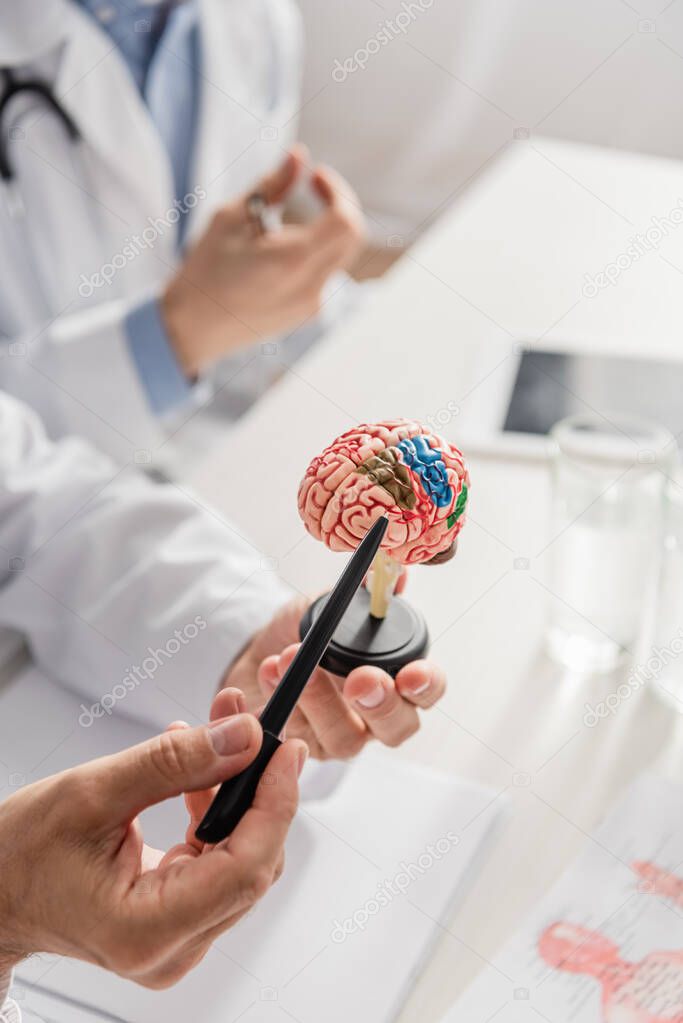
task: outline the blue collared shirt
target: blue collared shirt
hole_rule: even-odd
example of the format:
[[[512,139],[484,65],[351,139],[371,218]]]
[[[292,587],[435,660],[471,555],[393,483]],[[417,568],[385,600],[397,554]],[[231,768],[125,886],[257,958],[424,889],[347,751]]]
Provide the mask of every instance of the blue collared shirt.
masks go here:
[[[78,0],[117,45],[147,105],[171,160],[176,198],[182,200],[189,190],[199,87],[199,35],[195,0],[182,3],[165,0],[150,3],[143,0]],[[192,387],[180,368],[162,321],[158,300],[153,298],[140,304],[128,314],[125,324],[130,351],[154,412],[162,416],[187,399]],[[182,244],[184,223],[182,218],[178,229],[178,246]]]

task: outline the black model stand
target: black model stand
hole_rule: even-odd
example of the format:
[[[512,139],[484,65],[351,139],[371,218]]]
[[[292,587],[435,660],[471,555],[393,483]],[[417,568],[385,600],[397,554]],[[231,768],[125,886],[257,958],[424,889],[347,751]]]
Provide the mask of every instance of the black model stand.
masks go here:
[[[428,649],[429,639],[426,623],[422,615],[401,597],[395,596],[390,601],[386,618],[380,619],[370,615],[370,594],[366,588],[358,590],[335,633],[321,662],[322,667],[339,676],[345,677],[355,668],[362,665],[377,666],[395,678],[402,667],[414,660],[424,657]],[[301,620],[300,635],[302,639],[314,623],[327,599],[326,594],[316,600],[308,609]]]

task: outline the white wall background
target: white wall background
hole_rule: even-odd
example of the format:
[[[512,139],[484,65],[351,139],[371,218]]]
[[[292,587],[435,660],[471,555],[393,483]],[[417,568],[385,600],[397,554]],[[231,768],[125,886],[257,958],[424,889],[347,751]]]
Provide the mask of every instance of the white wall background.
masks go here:
[[[534,134],[552,135],[677,157],[683,156],[683,0],[413,0],[299,0],[308,34],[301,136],[312,146],[315,156],[336,166],[355,186],[369,213],[371,231],[379,243],[395,233],[407,239],[439,211],[503,146],[533,144]],[[340,69],[358,51],[368,62],[344,78]],[[385,26],[402,12],[404,23],[408,7],[412,12],[403,32]],[[371,42],[381,31],[389,41],[379,46]]]

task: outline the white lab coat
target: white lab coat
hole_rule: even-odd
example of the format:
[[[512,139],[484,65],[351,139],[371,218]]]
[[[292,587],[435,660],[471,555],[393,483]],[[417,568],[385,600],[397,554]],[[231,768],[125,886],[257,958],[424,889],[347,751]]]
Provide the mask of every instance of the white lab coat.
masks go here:
[[[80,433],[121,462],[129,461],[137,450],[152,451],[164,443],[166,432],[149,407],[122,329],[123,318],[137,299],[158,292],[176,264],[174,231],[162,228],[152,246],[124,263],[108,285],[89,290],[83,281],[122,252],[128,240],[149,226],[149,218],[165,218],[175,200],[169,157],[120,53],[91,17],[69,0],[21,0],[0,10],[0,66],[30,71],[47,78],[82,132],[83,142],[70,143],[61,124],[34,95],[21,96],[12,101],[2,127],[17,180],[8,188],[0,184],[0,341],[0,387],[37,408],[51,436]],[[291,0],[198,0],[203,63],[195,153],[190,188],[197,184],[206,194],[189,213],[188,239],[197,238],[218,206],[250,187],[258,176],[278,163],[294,135],[299,104],[300,24]],[[264,358],[258,364],[267,375],[276,360]]]
[[[145,720],[159,730],[178,717],[194,723],[206,720],[210,702],[229,663],[290,595],[258,550],[229,523],[174,484],[157,484],[128,468],[122,469],[83,440],[71,438],[55,443],[48,439],[37,416],[22,403],[0,392],[0,626],[21,632],[36,663],[46,674],[77,693],[82,702],[81,727],[91,727],[94,717],[115,713]]]

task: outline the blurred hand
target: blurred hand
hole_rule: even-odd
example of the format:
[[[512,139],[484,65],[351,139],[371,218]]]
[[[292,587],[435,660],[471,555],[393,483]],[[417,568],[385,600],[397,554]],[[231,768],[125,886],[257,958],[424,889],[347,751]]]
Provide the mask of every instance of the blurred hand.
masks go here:
[[[324,204],[321,214],[307,224],[285,224],[278,230],[261,236],[248,216],[247,196],[218,210],[209,227],[189,253],[161,299],[161,311],[170,339],[186,375],[193,377],[219,359],[243,347],[296,328],[320,310],[322,289],[332,273],[351,265],[362,243],[364,232],[358,201],[349,186],[331,169],[320,167],[313,172],[311,185]],[[282,203],[300,176],[306,151],[296,146],[275,172],[262,180],[253,188],[270,204]]]
[[[212,787],[242,771],[258,753],[262,736],[257,720],[241,711],[242,695],[233,691],[217,695],[211,727],[172,726],[166,733],[118,755],[106,757],[26,787],[0,804],[0,968],[10,967],[32,952],[52,952],[92,962],[150,988],[163,988],[177,981],[203,957],[214,940],[243,916],[277,879],[283,867],[283,844],[298,801],[297,778],[307,754],[303,743],[287,742],[275,753],[268,770],[278,783],[259,787],[253,805],[230,837],[214,847],[204,847],[194,838],[194,819],[184,842],[165,853],[144,845],[138,815],[145,808],[185,792],[192,817],[202,816],[212,797]]]
[[[358,667],[345,680],[319,668],[309,681],[287,726],[287,736],[305,740],[313,756],[319,759],[352,757],[359,752],[370,739],[376,739],[388,746],[398,746],[419,729],[419,709],[429,708],[442,697],[446,685],[444,672],[429,660],[420,660],[405,666],[395,680],[378,668]],[[245,694],[247,706],[254,714],[261,709],[291,662],[298,648],[299,622],[309,602],[301,597],[286,605],[255,638],[226,673],[224,684],[238,688]]]

